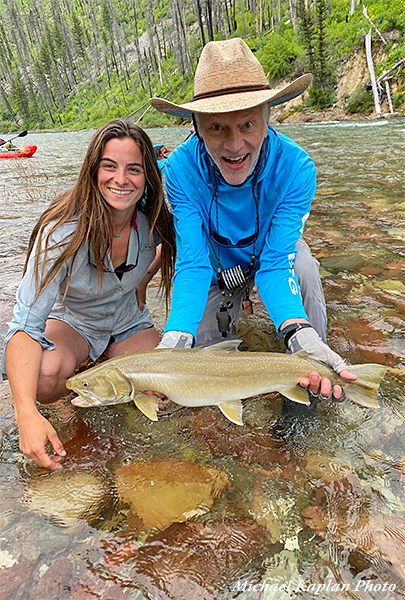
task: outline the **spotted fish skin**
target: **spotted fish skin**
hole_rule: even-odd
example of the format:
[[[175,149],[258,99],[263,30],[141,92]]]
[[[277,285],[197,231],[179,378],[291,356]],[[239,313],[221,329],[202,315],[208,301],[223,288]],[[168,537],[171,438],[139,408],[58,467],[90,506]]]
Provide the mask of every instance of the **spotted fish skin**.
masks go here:
[[[256,395],[275,391],[298,403],[309,404],[307,393],[297,385],[302,377],[308,377],[312,371],[317,371],[321,377],[327,377],[345,388],[347,398],[363,406],[378,407],[377,388],[387,369],[381,365],[356,365],[349,368],[359,376],[356,382],[348,382],[339,377],[333,370],[323,364],[308,358],[305,352],[293,354],[250,352],[238,352],[237,347],[242,340],[231,340],[202,349],[157,349],[129,354],[108,360],[95,367],[72,377],[66,383],[67,388],[76,392],[82,398],[71,401],[78,406],[102,406],[133,401],[144,414],[153,420],[157,420],[157,397],[144,394],[145,390],[153,390],[166,396],[179,405],[193,407],[217,405],[231,421],[242,425],[242,406],[240,400]]]

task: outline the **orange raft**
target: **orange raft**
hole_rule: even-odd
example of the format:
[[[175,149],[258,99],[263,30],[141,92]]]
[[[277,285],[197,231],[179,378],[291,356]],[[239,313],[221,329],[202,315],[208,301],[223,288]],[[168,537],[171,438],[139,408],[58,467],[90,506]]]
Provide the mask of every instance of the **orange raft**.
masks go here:
[[[28,158],[33,156],[37,149],[36,145],[27,144],[22,147],[18,149],[2,149],[0,146],[0,159],[7,158],[24,158],[24,157]]]

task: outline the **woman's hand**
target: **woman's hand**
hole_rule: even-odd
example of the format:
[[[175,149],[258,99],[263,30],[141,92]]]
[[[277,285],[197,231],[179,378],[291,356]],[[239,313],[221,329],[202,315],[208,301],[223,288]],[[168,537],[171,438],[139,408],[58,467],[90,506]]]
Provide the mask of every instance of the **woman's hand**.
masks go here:
[[[37,467],[47,468],[53,471],[61,468],[60,459],[66,455],[62,442],[59,439],[55,430],[48,420],[43,417],[36,408],[35,411],[20,418],[16,416],[19,431],[20,449],[26,457],[32,460]],[[50,442],[56,454],[48,455],[46,451],[46,444]]]
[[[146,296],[147,286],[149,282],[145,277],[136,287],[136,295],[137,299],[138,307],[141,312],[143,312],[144,306],[146,303]]]

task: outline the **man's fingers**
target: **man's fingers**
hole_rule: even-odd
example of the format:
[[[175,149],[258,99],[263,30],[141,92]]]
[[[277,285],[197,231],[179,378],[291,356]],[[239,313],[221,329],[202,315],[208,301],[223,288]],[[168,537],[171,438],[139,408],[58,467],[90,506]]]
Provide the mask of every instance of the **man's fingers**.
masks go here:
[[[330,398],[332,393],[332,385],[330,380],[326,378],[323,378],[321,382],[321,390],[320,388],[321,400],[326,400]]]
[[[341,402],[345,400],[345,396],[344,391],[341,386],[336,384],[332,387],[331,381],[327,378],[322,378],[321,381],[319,374],[315,372],[311,373],[309,378],[304,378],[300,380],[300,386],[308,390],[311,401],[322,400],[329,400],[333,399]],[[357,379],[357,376],[350,372],[350,370],[346,370],[346,380],[352,380]]]
[[[309,379],[305,378],[304,378],[300,380],[299,384],[302,388],[306,389],[308,388],[310,383]]]
[[[310,382],[309,389],[311,393],[315,395],[319,393],[320,387],[320,377],[318,373],[314,372],[313,371],[310,375]]]
[[[358,379],[357,375],[356,375],[349,370],[351,369],[346,369],[340,372],[340,376],[344,379],[351,381],[354,381]]]

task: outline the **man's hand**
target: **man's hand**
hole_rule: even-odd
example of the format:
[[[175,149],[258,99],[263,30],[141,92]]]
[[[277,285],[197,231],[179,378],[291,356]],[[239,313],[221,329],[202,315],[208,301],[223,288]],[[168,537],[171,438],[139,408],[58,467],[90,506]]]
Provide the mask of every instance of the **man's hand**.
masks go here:
[[[303,329],[299,329],[288,341],[288,348],[293,353],[303,350],[307,352],[309,357],[325,364],[329,366],[333,369],[344,379],[351,381],[357,380],[357,376],[351,372],[347,365],[340,356],[329,348],[321,339],[315,330],[311,326]],[[305,378],[300,381],[301,386],[308,389],[315,396],[319,395],[320,399],[334,399],[341,402],[344,398],[344,394],[342,388],[338,385],[332,386],[331,381],[327,378],[320,379],[319,373],[312,372],[309,379]]]
[[[193,337],[191,334],[177,331],[169,331],[164,334],[160,343],[158,344],[157,349],[165,349],[174,348],[178,349],[191,348],[193,344]]]
[[[345,397],[344,392],[340,385],[334,385],[332,390],[331,381],[327,378],[321,379],[317,372],[311,372],[309,379],[301,379],[300,385],[309,391],[312,395],[322,400],[328,400],[333,399],[338,402],[344,401]],[[341,377],[350,381],[354,381],[357,377],[347,369],[340,373]]]
[[[25,416],[17,420],[19,431],[20,449],[28,459],[32,459],[36,466],[50,469],[52,471],[60,469],[62,466],[59,461],[66,455],[62,442],[59,439],[55,430],[51,424],[37,410],[28,416]],[[49,455],[46,452],[45,445],[50,442],[56,454]]]

